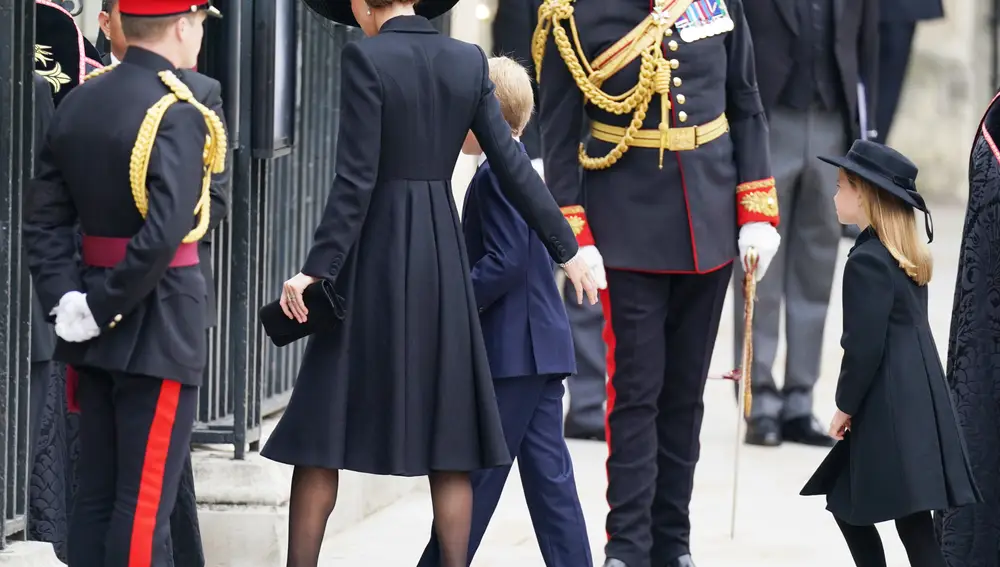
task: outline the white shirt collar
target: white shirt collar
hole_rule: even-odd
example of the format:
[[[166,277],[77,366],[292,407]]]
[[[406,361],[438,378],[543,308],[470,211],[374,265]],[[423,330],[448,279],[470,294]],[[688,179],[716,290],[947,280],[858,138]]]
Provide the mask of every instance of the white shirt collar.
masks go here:
[[[110,60],[112,65],[120,63],[120,60],[116,58],[116,56],[112,53],[110,53]]]

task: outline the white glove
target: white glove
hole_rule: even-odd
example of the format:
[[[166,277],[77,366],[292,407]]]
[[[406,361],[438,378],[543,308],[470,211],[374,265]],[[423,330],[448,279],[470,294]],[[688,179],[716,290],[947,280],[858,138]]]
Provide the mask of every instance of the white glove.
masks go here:
[[[738,242],[740,257],[745,272],[747,268],[746,254],[750,248],[754,248],[758,255],[758,262],[755,275],[757,282],[761,280],[779,248],[781,239],[777,231],[769,222],[752,222],[744,225],[740,228]]]
[[[544,174],[544,169],[543,160],[540,158],[536,158],[531,160],[531,164],[540,177],[544,180],[545,179]]]
[[[602,256],[595,245],[588,245],[579,248],[578,255],[588,268],[598,289],[607,289],[607,284],[606,275]]]
[[[67,293],[61,298],[59,303],[49,315],[56,315],[55,332],[65,342],[84,342],[100,335],[100,329],[96,323],[88,305],[85,294],[77,291],[72,291]]]

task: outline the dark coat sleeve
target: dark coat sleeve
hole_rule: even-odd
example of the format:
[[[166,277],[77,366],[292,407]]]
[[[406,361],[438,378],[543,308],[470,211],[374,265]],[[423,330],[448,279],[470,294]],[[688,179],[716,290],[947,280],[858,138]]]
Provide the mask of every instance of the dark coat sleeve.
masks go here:
[[[488,168],[480,177],[481,181],[476,189],[480,204],[478,208],[482,229],[485,255],[472,266],[471,277],[478,308],[483,311],[525,279],[528,269],[529,245],[532,235],[527,225],[501,191],[496,178]]]
[[[889,315],[893,305],[894,289],[891,267],[883,259],[859,248],[847,261],[843,278],[843,332],[841,343],[844,352],[836,392],[836,406],[846,414],[854,416],[862,405],[872,382],[882,363],[889,321]]]
[[[471,128],[488,159],[501,189],[527,223],[541,238],[553,260],[561,265],[576,256],[578,246],[575,235],[546,186],[532,166],[527,154],[523,153],[511,136],[510,128],[504,119],[489,76],[486,54],[478,47],[482,60],[481,74],[482,94]]]
[[[539,94],[539,107],[538,118],[546,182],[558,205],[564,207],[583,204],[581,169],[579,161],[579,147],[583,137],[584,107],[584,98],[557,49],[550,32],[543,58],[538,82]]]
[[[152,291],[163,277],[183,239],[192,228],[193,212],[200,196],[203,171],[202,153],[208,131],[201,114],[190,104],[177,103],[167,111],[156,137],[151,155],[147,177],[147,188],[149,195],[149,211],[143,226],[131,239],[127,247],[125,259],[110,271],[103,287],[88,290],[87,300],[96,323],[104,328],[116,315],[128,313]]]
[[[863,0],[863,11],[857,49],[859,70],[859,79],[865,87],[865,103],[867,111],[867,123],[872,130],[877,122],[876,114],[879,77],[879,5],[881,0]]]
[[[357,239],[364,221],[378,177],[381,143],[382,89],[378,72],[356,41],[345,45],[342,54],[341,97],[339,139],[351,142],[337,144],[336,175],[330,191],[321,221],[315,232],[314,243],[301,270],[305,274],[315,277],[335,280],[348,253]]]
[[[50,313],[65,293],[83,290],[76,257],[77,245],[77,212],[57,162],[53,146],[60,123],[59,114],[54,114],[36,158],[35,173],[28,190],[28,203],[23,231],[24,242],[28,265],[35,285],[34,290],[45,314]]]
[[[758,88],[753,43],[741,0],[729,0],[730,15],[734,22],[734,30],[726,36],[727,62],[726,93],[726,113],[729,123],[737,175],[738,225],[753,222],[769,222],[774,225],[778,225],[777,197],[770,165],[769,130]],[[773,210],[762,209],[759,205],[760,199],[772,199]],[[755,200],[748,197],[756,193],[763,193]]]

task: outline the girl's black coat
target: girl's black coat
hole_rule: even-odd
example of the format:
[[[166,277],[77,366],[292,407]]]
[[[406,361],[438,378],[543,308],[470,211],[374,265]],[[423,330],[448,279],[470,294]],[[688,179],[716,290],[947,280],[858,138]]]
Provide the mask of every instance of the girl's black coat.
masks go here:
[[[869,525],[922,511],[952,508],[981,500],[973,478],[927,317],[927,289],[909,278],[870,228],[862,233],[850,252],[843,279],[844,330],[841,342],[844,352],[836,395],[837,408],[852,416],[852,430],[832,450],[802,490],[801,495],[827,495],[827,508],[838,518],[853,525]]]

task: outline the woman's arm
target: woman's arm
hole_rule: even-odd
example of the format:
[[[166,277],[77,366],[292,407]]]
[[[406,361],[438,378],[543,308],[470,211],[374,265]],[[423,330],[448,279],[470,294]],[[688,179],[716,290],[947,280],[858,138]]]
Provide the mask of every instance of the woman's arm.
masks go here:
[[[382,90],[378,72],[356,42],[346,44],[342,53],[342,89],[335,177],[321,221],[315,232],[314,243],[301,270],[304,275],[334,280],[342,267],[345,258],[357,239],[366,216],[378,175],[381,141]]]
[[[892,267],[876,256],[859,250],[847,260],[843,281],[843,321],[844,329],[841,342],[844,352],[836,394],[836,407],[848,415],[854,416],[862,404],[883,358],[890,312],[893,306],[894,292],[891,271]]]
[[[482,58],[482,94],[471,128],[488,159],[502,191],[531,228],[539,235],[553,260],[563,265],[576,255],[578,247],[575,235],[542,180],[532,166],[529,157],[520,150],[512,137],[510,128],[504,120],[489,77],[486,55],[480,50]]]

